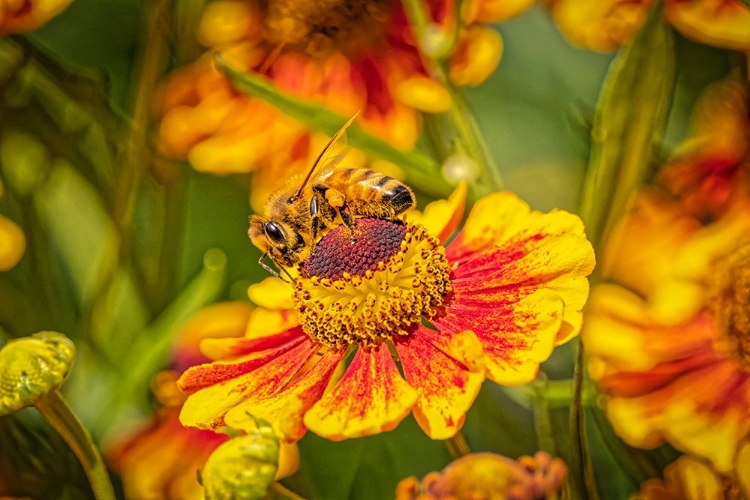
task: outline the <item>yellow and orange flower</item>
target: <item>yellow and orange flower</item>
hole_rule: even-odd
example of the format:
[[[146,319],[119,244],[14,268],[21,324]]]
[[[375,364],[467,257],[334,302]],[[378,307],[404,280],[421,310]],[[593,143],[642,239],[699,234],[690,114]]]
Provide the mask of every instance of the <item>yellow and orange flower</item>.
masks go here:
[[[690,136],[677,150],[673,156],[658,172],[655,182],[669,191],[692,214],[701,220],[714,219],[722,214],[735,196],[746,196],[747,192],[738,192],[737,186],[747,185],[748,165],[746,158],[750,149],[750,88],[736,75],[710,85],[699,100],[692,114]]]
[[[162,115],[158,143],[163,154],[175,158],[187,158],[196,170],[218,174],[253,172],[264,174],[253,178],[253,204],[256,211],[278,181],[310,167],[311,157],[320,151],[306,129],[261,100],[238,94],[212,63],[212,54],[219,50],[227,62],[237,69],[264,74],[283,90],[323,105],[347,117],[361,110],[360,123],[365,130],[388,141],[399,149],[412,150],[422,129],[420,112],[442,112],[452,106],[449,92],[427,74],[417,46],[434,43],[430,40],[416,41],[399,0],[364,2],[356,0],[329,2],[323,5],[307,0],[276,0],[268,2],[253,0],[217,0],[208,4],[198,27],[198,38],[210,51],[198,61],[174,73],[162,90],[157,112]],[[437,46],[451,43],[454,30],[458,35],[450,57],[449,74],[458,85],[477,85],[485,80],[499,64],[503,44],[497,32],[483,24],[521,12],[530,1],[498,2],[494,0],[465,1],[462,19],[456,19],[453,1],[434,0],[429,3]]]
[[[747,90],[727,81],[710,90],[695,117],[700,119],[714,114],[688,143],[683,156],[669,163],[657,177],[661,185],[643,190],[631,212],[621,222],[604,255],[603,271],[614,283],[598,286],[592,295],[584,340],[590,357],[590,373],[607,397],[607,411],[617,433],[630,445],[649,448],[667,441],[680,450],[707,458],[718,471],[725,474],[735,467],[740,442],[750,435],[750,317],[750,199],[747,181]],[[720,130],[732,130],[733,141],[727,141]]]
[[[406,478],[398,483],[395,500],[432,500],[519,499],[538,500],[557,498],[567,478],[567,467],[563,461],[544,452],[538,452],[533,456],[523,456],[516,460],[491,453],[472,453],[456,460],[443,469],[440,473],[434,472],[428,474],[419,482],[416,477]]]
[[[555,21],[562,32],[573,45],[600,51],[610,51],[628,43],[640,28],[653,4],[653,0],[552,0],[550,5]],[[664,14],[674,27],[688,37],[700,42],[720,47],[743,51],[750,51],[750,30],[746,29],[750,22],[750,9],[738,0],[665,0]]]
[[[412,411],[421,428],[434,439],[448,439],[458,431],[486,376],[500,384],[522,384],[532,380],[553,349],[579,333],[594,257],[579,217],[563,211],[539,213],[508,192],[492,194],[476,203],[463,229],[447,247],[441,246],[456,229],[463,210],[466,189],[463,183],[449,199],[428,205],[424,214],[414,213],[404,222],[359,218],[352,237],[345,226],[333,229],[317,244],[314,254],[297,269],[299,277],[290,285],[274,279],[250,290],[265,306],[275,306],[282,310],[265,312],[263,337],[204,341],[203,352],[216,361],[186,370],[178,384],[188,396],[180,418],[186,426],[213,429],[227,425],[242,429],[248,413],[273,423],[288,440],[299,439],[307,429],[335,440],[389,431]],[[343,377],[336,381],[335,369],[352,355]]]
[[[699,458],[691,455],[684,455],[665,469],[664,474],[664,479],[651,479],[643,483],[640,492],[630,500],[735,500],[743,498],[750,498],[750,453],[750,446],[744,444],[742,452],[742,464],[738,463],[735,475],[721,475],[708,464]]]
[[[188,320],[175,344],[173,358],[173,370],[162,372],[155,377],[153,387],[154,393],[161,406],[149,422],[132,435],[114,444],[107,454],[109,465],[121,476],[126,499],[174,500],[200,500],[204,498],[204,492],[197,480],[197,471],[202,470],[208,459],[217,448],[230,439],[228,435],[211,431],[186,428],[179,422],[179,414],[185,398],[176,385],[177,377],[188,367],[206,361],[198,349],[199,342],[206,338],[223,338],[240,337],[244,334],[253,311],[247,303],[218,303],[201,310]],[[286,477],[296,470],[298,459],[296,445],[282,444],[277,478]]]
[[[3,0],[0,4],[0,34],[6,34],[23,33],[34,30],[42,26],[55,17],[68,7],[72,0]]]

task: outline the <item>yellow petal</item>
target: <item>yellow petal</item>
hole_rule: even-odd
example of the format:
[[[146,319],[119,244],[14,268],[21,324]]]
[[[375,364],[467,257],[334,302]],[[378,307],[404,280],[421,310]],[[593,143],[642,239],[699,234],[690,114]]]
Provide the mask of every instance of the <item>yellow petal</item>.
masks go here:
[[[293,297],[293,290],[291,285],[276,277],[269,277],[258,283],[251,285],[248,289],[248,297],[256,304],[267,309],[278,310],[290,310],[294,308]]]
[[[405,219],[412,224],[420,224],[426,228],[429,233],[437,237],[443,244],[455,230],[463,215],[465,204],[467,191],[467,187],[466,183],[462,181],[456,187],[454,191],[447,200],[439,200],[432,202],[425,207],[424,212],[414,211],[408,212]]]
[[[743,51],[750,49],[750,8],[738,1],[695,0],[687,2],[673,0],[665,3],[665,14],[672,24],[685,35],[700,42],[725,48]]]
[[[502,22],[512,18],[522,13],[534,4],[534,0],[472,0],[465,2],[462,6],[462,19],[466,25],[473,22],[488,23]]]
[[[410,412],[418,396],[417,392],[403,380],[386,346],[382,345],[372,351],[358,350],[348,369],[335,388],[315,404],[305,416],[304,423],[312,431],[331,440],[340,440],[348,438],[375,434],[392,429]]]
[[[14,267],[20,260],[24,253],[26,244],[25,236],[22,229],[14,222],[6,217],[0,215],[0,271],[5,271]]]
[[[499,384],[509,386],[531,382],[537,375],[540,364],[548,359],[554,349],[556,336],[561,324],[564,304],[558,295],[546,290],[539,291],[515,305],[513,322],[518,332],[533,332],[533,337],[526,339],[519,338],[519,344],[509,349],[507,343],[515,342],[511,335],[503,339],[497,338],[498,343],[491,343],[485,338],[480,338],[484,344],[487,363],[488,377]]]
[[[629,42],[643,23],[651,1],[635,2],[621,2],[614,0],[554,0],[552,4],[552,10],[555,21],[558,27],[567,39],[574,45],[598,51],[611,51]]]
[[[451,81],[458,86],[476,86],[484,82],[495,70],[501,59],[503,51],[503,42],[501,36],[495,30],[478,25],[473,25],[466,29],[460,38],[458,46],[451,59],[449,73]]]
[[[217,338],[240,337],[244,335],[247,327],[248,320],[252,312],[252,308],[249,304],[241,302],[224,302],[207,306],[189,318],[182,328],[174,346],[197,347],[204,338]]]
[[[481,343],[472,332],[464,332],[448,337],[447,350],[458,352],[460,356],[454,357],[446,353],[430,340],[436,336],[434,331],[421,327],[403,342],[395,342],[407,383],[419,392],[419,397],[414,408],[414,415],[421,428],[433,439],[447,439],[456,434],[463,424],[465,415],[476,397],[485,377],[484,362]],[[459,358],[471,358],[468,362],[462,362]]]
[[[450,107],[452,102],[451,96],[445,88],[433,79],[420,75],[414,75],[398,82],[394,90],[394,97],[399,101],[404,104],[429,113],[439,113],[447,111]]]

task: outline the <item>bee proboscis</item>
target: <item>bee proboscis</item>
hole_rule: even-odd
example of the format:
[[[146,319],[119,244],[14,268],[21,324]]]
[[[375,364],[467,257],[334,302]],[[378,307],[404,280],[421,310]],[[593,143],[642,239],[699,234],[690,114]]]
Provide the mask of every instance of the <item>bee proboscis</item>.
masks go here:
[[[368,217],[392,220],[416,205],[414,192],[403,183],[386,175],[367,169],[341,167],[342,153],[331,158],[331,151],[357,116],[356,113],[328,142],[302,181],[300,175],[292,177],[285,185],[270,196],[261,215],[251,216],[248,234],[253,244],[263,252],[258,263],[274,276],[282,277],[264,262],[268,256],[280,270],[288,275],[287,267],[292,267],[310,256],[318,240],[331,228],[343,224],[352,229],[356,218]]]

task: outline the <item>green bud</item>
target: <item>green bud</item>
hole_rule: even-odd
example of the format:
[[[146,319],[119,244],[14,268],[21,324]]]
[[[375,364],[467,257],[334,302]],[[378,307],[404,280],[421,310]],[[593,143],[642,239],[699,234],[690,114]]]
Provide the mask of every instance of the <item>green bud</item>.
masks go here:
[[[252,434],[234,438],[218,447],[208,459],[204,468],[202,479],[206,500],[258,500],[267,496],[268,488],[273,482],[278,467],[279,449],[279,441],[269,424],[263,421],[257,421],[257,431]]]
[[[25,407],[35,405],[39,399],[61,386],[73,366],[75,355],[75,346],[71,340],[58,332],[41,332],[28,337],[8,341],[0,351],[0,415],[6,415]]]

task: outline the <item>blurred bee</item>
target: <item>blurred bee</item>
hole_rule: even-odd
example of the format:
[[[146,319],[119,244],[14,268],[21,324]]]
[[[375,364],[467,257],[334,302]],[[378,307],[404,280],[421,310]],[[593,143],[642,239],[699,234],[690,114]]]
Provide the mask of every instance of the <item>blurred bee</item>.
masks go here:
[[[319,155],[304,179],[300,182],[300,175],[291,178],[286,185],[271,195],[261,215],[253,215],[250,219],[249,236],[253,244],[263,252],[258,263],[271,274],[280,277],[278,273],[265,264],[266,257],[270,257],[277,267],[288,274],[285,268],[294,266],[310,256],[319,237],[323,236],[325,231],[343,223],[352,230],[355,218],[368,217],[384,219],[393,219],[416,205],[414,192],[406,185],[388,176],[366,169],[339,167],[343,153],[331,158],[331,150],[357,115],[355,115],[333,136]]]

